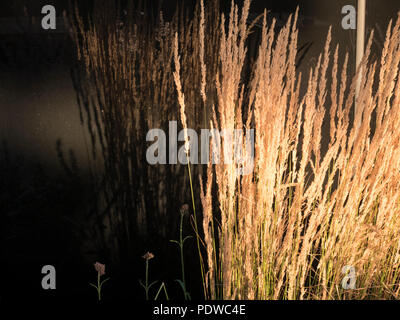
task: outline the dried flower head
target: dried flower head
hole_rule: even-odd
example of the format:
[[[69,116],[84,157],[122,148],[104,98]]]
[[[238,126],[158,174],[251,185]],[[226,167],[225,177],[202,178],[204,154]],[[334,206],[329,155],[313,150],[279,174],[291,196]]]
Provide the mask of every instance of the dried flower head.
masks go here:
[[[154,258],[154,254],[149,252],[146,253],[146,254],[141,257],[145,259],[145,260],[149,260],[153,258]]]
[[[185,204],[181,206],[180,210],[181,214],[185,214],[188,213],[189,209],[189,205],[187,204]]]
[[[102,264],[98,262],[94,263],[94,266],[96,270],[100,275],[101,276],[105,274],[105,264]]]

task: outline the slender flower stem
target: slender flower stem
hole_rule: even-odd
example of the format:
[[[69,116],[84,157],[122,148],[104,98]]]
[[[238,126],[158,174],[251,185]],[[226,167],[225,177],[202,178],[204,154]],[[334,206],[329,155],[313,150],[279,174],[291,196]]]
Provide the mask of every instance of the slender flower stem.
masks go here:
[[[98,299],[100,302],[101,298],[101,289],[100,278],[100,274],[99,272],[97,276],[98,284],[97,288],[98,294]]]
[[[206,297],[206,287],[204,277],[204,273],[203,260],[202,258],[200,245],[199,238],[199,234],[198,230],[197,221],[196,211],[194,197],[193,186],[191,174],[191,170],[189,158],[188,159],[188,169],[190,185],[191,191],[192,203],[194,215],[194,223],[196,235],[197,244],[199,255],[201,271],[204,294],[204,297]]]
[[[149,260],[155,257],[154,256],[152,253],[148,252],[142,257],[146,260],[145,271],[145,284],[142,283],[140,279],[139,280],[140,285],[144,288],[146,297],[146,300],[149,300],[149,291],[152,286],[158,282],[159,281],[156,281],[152,282],[149,286]]]
[[[94,283],[90,283],[88,284],[92,286],[96,289],[99,302],[101,299],[101,290],[102,286],[105,282],[109,280],[109,278],[105,279],[106,280],[101,281],[101,276],[105,274],[105,265],[102,264],[98,262],[97,261],[94,265],[97,272],[97,285],[93,284]]]
[[[180,247],[181,263],[182,269],[181,267],[182,273],[182,281],[185,287],[185,292],[186,290],[185,275],[184,268],[184,264],[183,247],[183,218],[184,214],[182,213],[181,212],[180,230]]]
[[[148,293],[149,289],[148,284],[148,259],[146,259],[146,300],[149,300]]]

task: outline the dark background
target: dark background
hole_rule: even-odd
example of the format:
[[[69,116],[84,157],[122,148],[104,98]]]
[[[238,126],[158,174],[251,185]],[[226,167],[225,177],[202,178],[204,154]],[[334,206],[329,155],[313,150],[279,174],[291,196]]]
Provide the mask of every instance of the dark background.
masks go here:
[[[38,31],[17,28],[18,24],[16,19],[24,16],[24,5],[31,16],[37,16],[40,25],[42,5],[51,4],[57,8],[57,16],[62,16],[62,12],[69,9],[69,1],[3,0],[0,4],[0,230],[0,268],[2,279],[0,286],[0,302],[48,298],[73,300],[86,299],[94,301],[97,293],[87,283],[97,281],[92,262],[99,261],[106,264],[106,271],[112,280],[104,286],[104,299],[144,299],[144,293],[138,285],[138,278],[144,279],[144,260],[139,256],[149,250],[157,255],[150,263],[152,280],[167,281],[170,298],[180,298],[180,292],[173,280],[180,277],[178,250],[174,247],[168,252],[159,252],[157,243],[145,239],[137,246],[137,259],[124,266],[109,264],[106,255],[81,230],[86,228],[82,219],[90,200],[91,182],[88,176],[87,145],[84,128],[80,125],[76,97],[70,73],[76,59],[74,45],[66,32]],[[303,72],[313,65],[324,44],[329,24],[333,29],[333,44],[339,43],[342,49],[350,50],[352,62],[355,58],[351,31],[341,29],[341,8],[348,4],[356,5],[356,0],[322,1],[315,0],[297,1],[258,1],[252,2],[251,13],[261,13],[265,7],[275,12],[293,12],[299,5],[301,14],[322,23],[318,25],[314,23],[300,29],[300,44],[313,43],[300,67]],[[367,0],[367,22],[368,30],[379,25],[384,35],[389,19],[396,17],[400,4],[397,0]],[[188,262],[188,272],[189,290],[194,298],[201,297],[200,276],[195,260],[198,256],[192,255]],[[57,272],[57,290],[41,290],[41,267],[48,264],[55,265]],[[164,12],[171,15],[174,11],[177,1],[164,0]],[[79,1],[83,12],[91,10],[91,1]],[[221,1],[223,11],[229,12],[230,1]],[[178,1],[190,7],[194,1]],[[190,229],[189,223],[185,220],[185,228]]]

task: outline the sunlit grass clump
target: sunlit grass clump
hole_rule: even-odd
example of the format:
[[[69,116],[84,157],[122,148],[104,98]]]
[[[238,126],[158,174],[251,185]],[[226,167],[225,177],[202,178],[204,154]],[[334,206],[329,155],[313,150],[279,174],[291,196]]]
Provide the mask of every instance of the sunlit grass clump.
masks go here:
[[[140,231],[140,226],[158,223],[165,227],[172,198],[176,204],[185,202],[178,197],[192,194],[193,212],[200,198],[204,215],[195,223],[205,297],[211,299],[388,299],[400,297],[400,206],[400,87],[399,74],[400,52],[400,21],[389,25],[380,61],[373,61],[370,52],[373,34],[368,43],[365,56],[357,74],[349,76],[348,54],[342,63],[339,46],[332,48],[330,31],[327,36],[325,48],[314,67],[302,76],[296,69],[298,34],[296,26],[297,15],[293,15],[281,31],[267,24],[265,15],[257,55],[254,60],[248,58],[248,38],[253,30],[247,18],[251,1],[246,0],[241,11],[233,5],[228,18],[220,14],[216,2],[206,7],[200,2],[192,19],[177,14],[169,24],[164,23],[161,15],[155,32],[146,29],[143,24],[129,19],[121,30],[106,22],[103,29],[93,23],[86,28],[78,18],[74,32],[80,58],[95,89],[93,109],[87,108],[89,131],[99,139],[104,161],[104,205],[109,211],[109,229],[117,235],[118,248],[131,249],[133,236]],[[150,128],[166,128],[168,121],[181,117],[183,128],[255,129],[254,171],[250,175],[238,176],[235,161],[220,161],[227,164],[209,165],[204,171],[177,166],[160,168],[156,173],[144,163],[144,135]],[[347,288],[343,270],[355,270],[355,286]],[[222,138],[222,149],[235,148]],[[190,176],[200,173],[200,184]],[[95,128],[89,125],[95,118]]]
[[[254,66],[251,83],[242,84],[240,80],[244,57],[246,53],[245,39],[247,30],[245,22],[250,1],[246,1],[240,19],[237,8],[232,9],[229,20],[229,32],[222,29],[219,69],[216,79],[218,98],[213,124],[218,128],[254,128],[256,133],[255,150],[255,169],[252,175],[238,176],[234,165],[209,167],[204,189],[201,194],[204,214],[203,222],[207,252],[208,274],[206,285],[210,298],[239,299],[375,299],[399,297],[400,231],[399,207],[400,191],[400,133],[399,126],[400,88],[399,73],[400,51],[400,18],[394,27],[389,26],[380,62],[370,60],[371,35],[363,62],[358,74],[362,82],[355,101],[357,77],[348,80],[347,55],[343,66],[338,63],[338,46],[331,52],[331,36],[329,31],[324,50],[315,67],[309,71],[305,94],[300,93],[301,76],[296,74],[295,63],[297,41],[296,16],[277,34],[272,26],[264,26],[258,56]],[[356,283],[352,290],[348,288],[343,270],[355,269]],[[218,210],[222,218],[217,222],[212,194],[217,193]],[[244,86],[249,92],[248,99],[243,99],[242,92]],[[246,122],[242,116],[242,110],[249,109]],[[354,99],[360,112],[354,115]]]

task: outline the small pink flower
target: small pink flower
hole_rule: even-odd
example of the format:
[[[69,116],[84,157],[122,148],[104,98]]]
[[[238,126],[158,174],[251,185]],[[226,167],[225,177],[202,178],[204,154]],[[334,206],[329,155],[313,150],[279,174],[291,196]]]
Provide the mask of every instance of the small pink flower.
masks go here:
[[[105,274],[105,265],[98,262],[97,261],[94,265],[95,268],[98,273],[101,276]]]
[[[153,258],[154,258],[154,254],[149,252],[146,253],[146,254],[141,257],[145,259],[145,260],[149,260]]]

